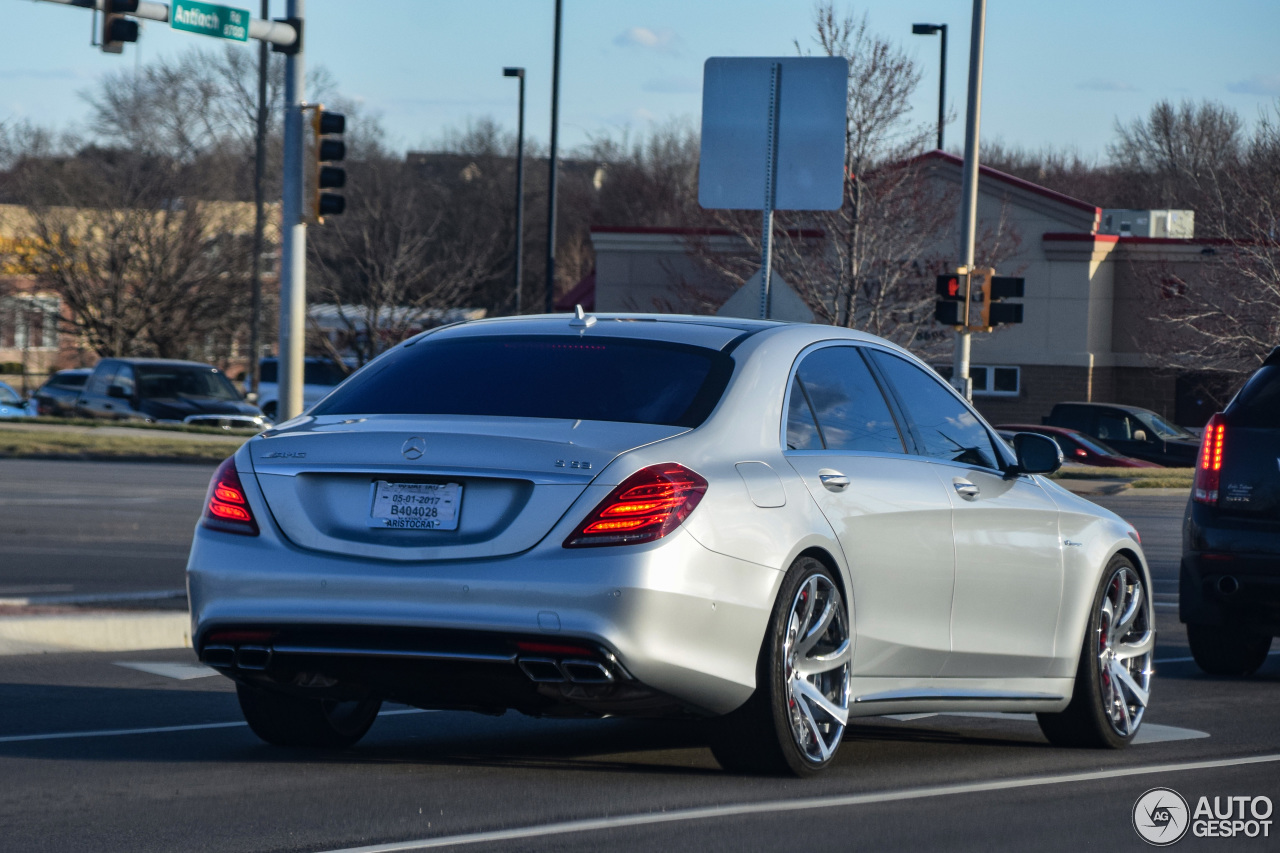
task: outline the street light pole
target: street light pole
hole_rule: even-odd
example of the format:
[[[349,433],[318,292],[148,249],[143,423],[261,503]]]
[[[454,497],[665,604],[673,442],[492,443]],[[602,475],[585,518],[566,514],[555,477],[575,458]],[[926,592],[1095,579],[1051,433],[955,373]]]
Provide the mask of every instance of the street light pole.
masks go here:
[[[975,257],[980,119],[986,0],[974,0],[971,39],[961,208],[960,241],[966,273],[963,277],[965,294],[964,311],[964,328],[957,333],[953,372],[953,383],[968,399],[972,400],[972,384],[969,373],[971,340],[970,324],[972,273]]]
[[[517,137],[516,170],[515,235],[514,314],[519,316],[522,312],[523,248],[523,197],[524,193],[523,160],[525,91],[525,69],[521,67],[508,67],[503,70],[504,77],[518,77],[519,83],[518,128]]]
[[[922,35],[931,35],[939,32],[941,36],[941,46],[938,114],[937,133],[937,149],[942,150],[944,146],[945,100],[947,41],[947,34],[948,26],[944,24],[914,24],[912,30],[913,34]]]
[[[556,204],[556,194],[558,163],[558,106],[562,17],[562,0],[555,0],[555,8],[552,85],[548,199],[548,229],[546,254],[545,313],[551,313],[554,308],[555,282]]]
[[[258,96],[255,135],[255,164],[254,171],[255,221],[252,246],[251,275],[251,315],[249,381],[249,390],[258,395],[260,380],[262,283],[261,259],[264,247],[265,209],[265,188],[264,184],[267,107],[266,98],[269,63],[269,44],[263,40],[259,43]],[[269,17],[269,0],[261,0],[261,18],[266,21]]]

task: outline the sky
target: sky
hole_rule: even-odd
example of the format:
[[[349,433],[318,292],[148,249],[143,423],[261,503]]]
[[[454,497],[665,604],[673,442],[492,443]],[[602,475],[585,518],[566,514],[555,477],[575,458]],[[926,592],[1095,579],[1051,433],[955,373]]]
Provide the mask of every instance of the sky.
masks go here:
[[[1280,101],[1280,0],[988,0],[981,137],[1027,148],[1070,148],[1087,157],[1103,157],[1117,122],[1140,117],[1159,99],[1218,99],[1251,120]],[[405,149],[430,149],[449,131],[486,116],[515,131],[518,83],[501,75],[504,65],[527,68],[526,133],[545,144],[549,137],[554,0],[309,0],[306,4],[306,62],[327,67],[342,94],[379,118],[395,144]],[[707,57],[795,55],[795,41],[811,46],[812,0],[564,0],[560,108],[562,149],[571,149],[601,135],[642,134],[657,123],[700,120],[702,68]],[[0,61],[0,122],[18,118],[64,127],[85,119],[83,93],[108,71],[200,46],[219,48],[219,41],[144,21],[141,41],[118,56],[90,47],[91,12],[36,0],[1,0],[8,37]],[[868,16],[871,30],[903,47],[920,65],[923,79],[913,99],[913,119],[932,127],[938,114],[939,38],[911,35],[911,23],[947,23],[948,35],[946,148],[962,144],[972,5],[968,0],[869,0],[836,7]],[[284,16],[284,0],[271,0],[272,15]],[[230,4],[259,9],[257,0]]]

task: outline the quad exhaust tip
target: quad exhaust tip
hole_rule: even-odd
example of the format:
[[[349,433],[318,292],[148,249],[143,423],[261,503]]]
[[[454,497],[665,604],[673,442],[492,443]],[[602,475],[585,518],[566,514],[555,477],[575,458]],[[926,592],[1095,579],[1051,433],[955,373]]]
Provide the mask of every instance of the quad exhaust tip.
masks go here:
[[[614,681],[614,675],[605,664],[595,661],[579,659],[571,659],[560,661],[550,658],[542,658],[520,657],[517,662],[520,668],[532,681],[540,683],[608,684]]]

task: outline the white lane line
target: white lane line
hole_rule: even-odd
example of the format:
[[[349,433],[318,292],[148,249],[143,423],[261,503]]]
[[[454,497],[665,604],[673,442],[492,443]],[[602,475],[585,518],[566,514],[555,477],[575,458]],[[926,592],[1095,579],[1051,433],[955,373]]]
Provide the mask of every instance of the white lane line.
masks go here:
[[[30,735],[0,736],[0,744],[20,742],[126,736],[246,727],[246,721],[198,724],[161,727],[36,734]],[[426,713],[434,713],[429,710],[410,708],[379,712],[379,717]]]
[[[19,606],[46,605],[71,605],[104,604],[139,601],[159,601],[186,598],[186,589],[163,590],[111,593],[28,596],[21,598],[0,598],[0,604]]]
[[[669,823],[725,818],[774,812],[787,812],[846,807],[995,791],[1085,782],[1142,775],[1203,770],[1246,765],[1280,762],[1280,754],[1160,765],[1037,777],[1029,777],[861,794],[722,805],[662,812],[581,820],[350,848],[332,850],[325,853],[392,853],[532,838]]]

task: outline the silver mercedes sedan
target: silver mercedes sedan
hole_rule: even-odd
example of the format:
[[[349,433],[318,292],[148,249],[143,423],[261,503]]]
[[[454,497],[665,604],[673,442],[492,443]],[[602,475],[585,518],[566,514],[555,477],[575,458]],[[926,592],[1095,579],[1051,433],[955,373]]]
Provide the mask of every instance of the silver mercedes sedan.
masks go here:
[[[509,318],[453,325],[410,338],[364,368],[306,414],[249,440],[214,476],[187,567],[195,646],[202,661],[235,680],[241,707],[252,730],[271,744],[332,747],[352,744],[368,730],[384,700],[426,708],[555,715],[710,716],[715,757],[729,770],[808,775],[831,763],[850,717],[940,711],[1036,712],[1046,738],[1058,745],[1120,747],[1135,737],[1148,702],[1154,634],[1149,571],[1134,528],[1044,478],[1062,463],[1057,445],[1039,435],[1017,434],[1011,450],[959,395],[913,355],[879,338],[832,327],[685,316],[579,315]]]

